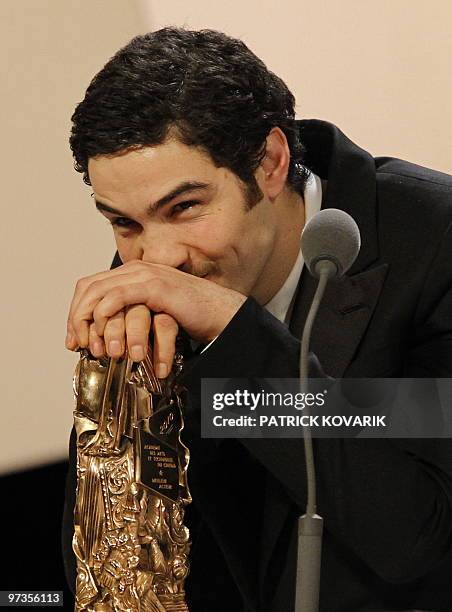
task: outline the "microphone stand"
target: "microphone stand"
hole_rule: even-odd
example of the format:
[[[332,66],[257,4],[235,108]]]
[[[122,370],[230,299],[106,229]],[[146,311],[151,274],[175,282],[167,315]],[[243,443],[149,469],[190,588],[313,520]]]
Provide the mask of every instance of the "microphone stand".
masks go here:
[[[295,603],[295,612],[317,612],[319,604],[320,574],[323,519],[317,513],[316,482],[311,430],[309,426],[304,426],[303,433],[307,480],[307,506],[305,514],[298,518],[297,561]],[[338,270],[335,264],[329,260],[322,260],[317,262],[314,268],[319,281],[306,321],[303,332],[300,351],[300,392],[308,392],[308,356],[310,340],[313,324],[323,297],[328,280],[337,275]],[[304,413],[309,415],[309,409],[306,405]]]

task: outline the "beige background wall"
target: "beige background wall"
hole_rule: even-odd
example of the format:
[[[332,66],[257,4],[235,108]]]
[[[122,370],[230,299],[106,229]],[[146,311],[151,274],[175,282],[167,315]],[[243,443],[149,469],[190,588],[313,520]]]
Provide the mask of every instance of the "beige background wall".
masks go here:
[[[1,0],[0,5],[0,47],[2,105],[0,150],[2,175],[1,231],[2,253],[1,332],[1,356],[0,473],[65,457],[72,416],[72,371],[77,359],[64,348],[66,316],[75,278],[108,267],[113,248],[109,227],[93,209],[89,191],[73,168],[67,141],[70,128],[70,118],[76,102],[80,100],[91,77],[117,49],[139,31],[141,27],[134,3],[121,0]]]
[[[447,0],[381,0],[375,3],[368,0],[284,0],[247,0],[222,3],[205,0],[152,2],[152,16],[154,29],[170,24],[185,25],[194,28],[208,27],[222,30],[245,41],[267,64],[270,68],[284,79],[297,97],[299,117],[327,119],[335,123],[360,145],[377,155],[391,155],[400,157],[452,173],[452,3]]]
[[[74,171],[67,141],[73,107],[81,98],[90,79],[108,58],[135,34],[169,24],[216,28],[241,38],[288,82],[298,99],[298,116],[323,118],[337,123],[350,137],[376,155],[394,155],[452,173],[452,4],[446,0],[382,0],[377,4],[366,0],[294,1],[246,0],[221,4],[205,0],[153,2],[149,0],[22,0],[4,0],[0,3],[2,98],[1,134],[2,204],[1,380],[0,443],[0,473],[65,457],[71,421],[72,401],[71,377],[76,358],[64,350],[65,321],[75,279],[108,267],[114,248],[107,223],[94,211],[89,190]]]

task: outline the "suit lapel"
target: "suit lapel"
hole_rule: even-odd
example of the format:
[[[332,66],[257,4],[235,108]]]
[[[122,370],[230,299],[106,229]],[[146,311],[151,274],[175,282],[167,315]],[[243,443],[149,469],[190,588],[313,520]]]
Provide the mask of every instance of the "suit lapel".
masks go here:
[[[360,230],[362,242],[359,254],[349,273],[351,275],[366,269],[377,259],[379,253],[377,223],[376,174],[374,159],[370,154],[355,144],[335,126],[327,122],[316,120],[308,120],[299,122],[301,140],[306,148],[305,164],[321,178],[327,180],[327,189],[322,198],[322,209],[333,208],[341,209],[353,217]]]
[[[386,275],[388,267],[385,263],[376,267],[351,276],[346,276],[335,282],[331,282],[327,288],[312,331],[311,349],[317,356],[326,374],[335,378],[342,377],[352,359],[367,328],[377,303]],[[305,268],[296,298],[290,328],[293,334],[300,338],[306,318],[318,281],[311,277]]]
[[[355,220],[360,230],[362,241],[360,252],[348,275],[328,285],[313,328],[311,340],[311,350],[315,352],[327,375],[335,377],[343,376],[355,353],[371,319],[387,273],[387,265],[372,266],[379,258],[377,222],[377,207],[375,162],[371,155],[353,143],[334,125],[318,120],[300,121],[300,137],[307,150],[306,165],[314,172],[327,181],[327,188],[322,197],[322,209],[337,208],[349,213]],[[290,328],[293,334],[300,338],[317,283],[304,268],[295,300]]]

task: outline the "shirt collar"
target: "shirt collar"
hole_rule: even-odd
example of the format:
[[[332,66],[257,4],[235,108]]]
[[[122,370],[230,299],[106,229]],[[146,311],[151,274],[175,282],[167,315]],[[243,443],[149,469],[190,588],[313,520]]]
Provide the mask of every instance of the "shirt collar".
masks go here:
[[[286,322],[287,318],[301,274],[304,264],[302,253],[300,248],[296,261],[286,280],[280,289],[269,302],[264,307],[274,316],[282,322]],[[305,210],[305,224],[321,209],[322,195],[321,179],[315,174],[311,172],[306,184],[303,195]]]

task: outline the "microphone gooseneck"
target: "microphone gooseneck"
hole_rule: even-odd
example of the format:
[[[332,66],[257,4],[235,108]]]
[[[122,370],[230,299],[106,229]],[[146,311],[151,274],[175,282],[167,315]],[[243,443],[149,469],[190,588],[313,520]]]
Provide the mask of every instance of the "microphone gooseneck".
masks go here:
[[[302,233],[301,244],[304,261],[311,275],[320,279],[305,323],[301,340],[299,369],[300,375],[300,391],[305,394],[308,390],[308,360],[310,339],[313,325],[328,282],[332,278],[339,278],[351,267],[359,252],[360,246],[360,233],[356,222],[346,212],[336,209],[325,209],[316,214],[306,225]],[[314,460],[311,431],[309,427],[303,427],[303,434],[307,481],[307,503],[306,512],[298,520],[298,536],[295,603],[295,612],[317,612],[319,604],[321,555],[323,520],[317,513],[315,465]],[[307,406],[304,413],[309,415],[309,410]]]

